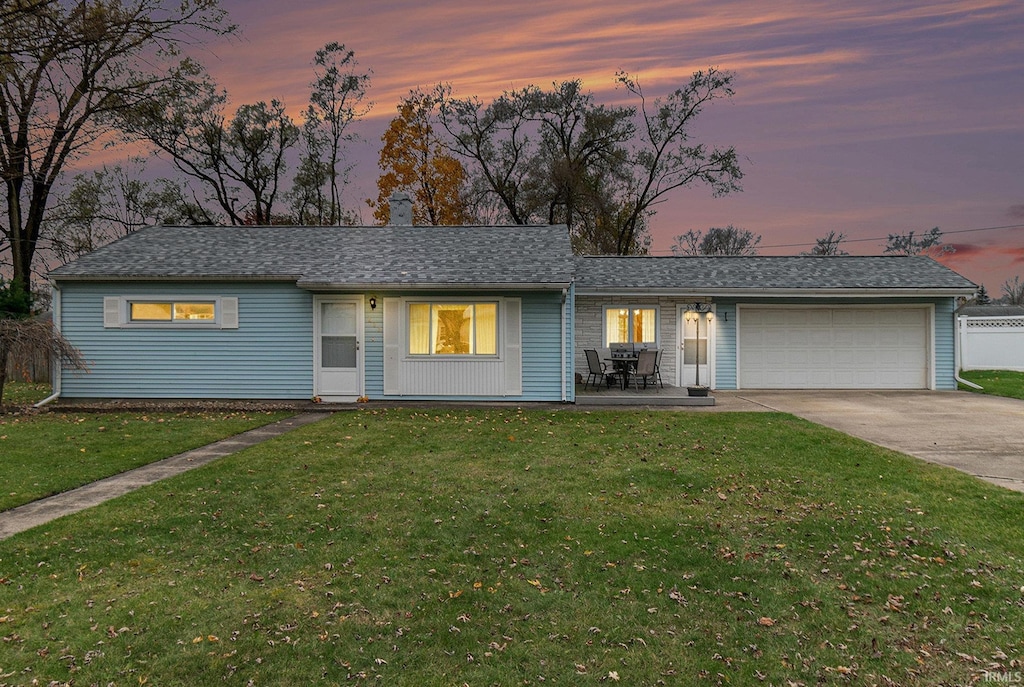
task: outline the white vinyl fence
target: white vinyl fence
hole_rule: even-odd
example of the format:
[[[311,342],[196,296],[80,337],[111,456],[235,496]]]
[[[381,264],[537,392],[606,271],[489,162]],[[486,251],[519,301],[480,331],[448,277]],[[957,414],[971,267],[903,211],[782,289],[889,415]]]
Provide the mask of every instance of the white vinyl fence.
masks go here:
[[[1024,371],[1024,316],[958,316],[958,332],[960,347],[960,369],[965,370],[1007,370]]]

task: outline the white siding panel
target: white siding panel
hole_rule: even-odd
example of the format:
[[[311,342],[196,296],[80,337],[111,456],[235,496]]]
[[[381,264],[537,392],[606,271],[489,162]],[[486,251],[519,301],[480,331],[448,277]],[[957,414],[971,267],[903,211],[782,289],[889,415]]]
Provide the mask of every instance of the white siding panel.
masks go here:
[[[522,354],[522,340],[521,303],[520,299],[510,298],[503,302],[505,314],[504,321],[504,386],[502,393],[508,396],[517,396],[522,394],[522,379],[523,375]]]
[[[503,361],[494,359],[482,360],[445,360],[433,359],[418,360],[406,359],[402,365],[402,394],[413,396],[502,396],[505,380]]]
[[[404,392],[402,380],[403,376],[402,363],[405,349],[404,336],[404,306],[401,298],[384,298],[383,335],[384,342],[383,351],[384,358],[383,371],[383,390],[385,395],[398,395]]]
[[[112,297],[103,297],[103,326],[106,328],[116,328],[120,327],[121,314],[120,310],[121,300],[118,296]]]
[[[239,326],[239,306],[237,297],[225,297],[221,299],[221,326],[225,329],[237,329]]]

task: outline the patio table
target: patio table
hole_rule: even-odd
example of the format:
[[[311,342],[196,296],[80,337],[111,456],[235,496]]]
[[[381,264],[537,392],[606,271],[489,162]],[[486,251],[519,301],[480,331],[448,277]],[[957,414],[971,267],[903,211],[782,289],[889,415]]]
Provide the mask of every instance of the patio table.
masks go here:
[[[634,368],[639,359],[635,354],[631,356],[615,356],[603,359],[607,362],[610,362],[618,372],[621,378],[621,387],[624,391],[628,386],[628,382],[630,370]]]

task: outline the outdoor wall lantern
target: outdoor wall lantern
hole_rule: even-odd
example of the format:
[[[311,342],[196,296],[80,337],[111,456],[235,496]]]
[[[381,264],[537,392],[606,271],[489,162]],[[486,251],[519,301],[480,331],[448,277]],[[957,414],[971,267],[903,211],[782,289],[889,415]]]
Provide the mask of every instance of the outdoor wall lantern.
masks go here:
[[[369,300],[369,304],[371,308],[371,310],[375,310],[377,305],[377,301],[375,297],[370,297]]]

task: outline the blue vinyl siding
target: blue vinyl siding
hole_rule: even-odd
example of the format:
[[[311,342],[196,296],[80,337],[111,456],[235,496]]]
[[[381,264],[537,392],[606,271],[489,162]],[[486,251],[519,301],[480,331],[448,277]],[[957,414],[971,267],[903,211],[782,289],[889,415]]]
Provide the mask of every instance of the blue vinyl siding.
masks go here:
[[[731,301],[716,301],[714,325],[715,329],[715,388],[725,390],[736,389],[737,380],[736,335],[736,303]]]
[[[384,295],[376,292],[368,295],[365,301],[365,310],[363,344],[364,354],[364,391],[367,397],[373,399],[379,399],[383,396],[384,326]],[[376,308],[372,309],[368,302],[370,296],[374,296],[376,300]]]
[[[566,296],[565,307],[565,320],[563,324],[565,328],[565,362],[566,366],[565,399],[570,402],[575,402],[576,398],[575,392],[576,388],[575,379],[575,319],[576,315],[575,306],[575,285],[572,285]]]
[[[61,330],[92,365],[88,373],[63,371],[61,393],[66,397],[305,399],[312,397],[312,295],[289,284],[193,283],[92,283],[64,282],[61,288]],[[185,328],[103,328],[103,298],[122,295],[185,296],[237,296],[239,305],[239,329],[192,330]]]
[[[562,397],[562,321],[562,306],[560,293],[550,294],[531,294],[522,296],[523,376],[523,399],[560,401]]]
[[[954,298],[935,300],[935,381],[937,390],[957,390],[954,348],[955,344],[956,324]]]

